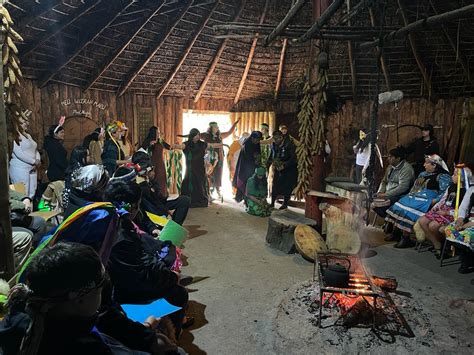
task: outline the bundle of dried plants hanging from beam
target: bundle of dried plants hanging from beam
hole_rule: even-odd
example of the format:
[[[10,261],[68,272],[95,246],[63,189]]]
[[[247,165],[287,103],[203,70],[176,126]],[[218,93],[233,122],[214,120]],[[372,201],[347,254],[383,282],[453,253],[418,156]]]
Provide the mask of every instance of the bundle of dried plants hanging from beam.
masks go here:
[[[296,150],[298,162],[298,182],[294,192],[297,199],[303,199],[309,187],[309,183],[312,171],[313,142],[315,133],[313,127],[314,108],[313,101],[313,97],[309,80],[305,80],[303,88],[303,96],[300,102],[300,110],[298,114],[299,132],[300,144],[298,145]]]
[[[14,42],[22,42],[23,38],[12,28],[13,22],[7,9],[2,5],[0,5],[1,32],[3,38],[2,49],[3,81],[5,107],[7,122],[7,131],[9,152],[11,154],[13,147],[13,141],[19,142],[20,134],[23,133],[20,123],[22,115],[21,95],[19,90],[22,73],[20,69],[20,61],[18,55],[18,50]]]
[[[313,166],[312,160],[314,155],[323,154],[326,142],[325,127],[328,82],[327,65],[327,53],[320,53],[316,67],[318,78],[313,88],[307,79],[304,84],[303,89],[303,96],[300,102],[300,110],[298,114],[299,131],[300,143],[297,148],[298,170],[298,182],[294,192],[297,199],[303,199],[309,189]],[[315,103],[317,104],[316,110]]]

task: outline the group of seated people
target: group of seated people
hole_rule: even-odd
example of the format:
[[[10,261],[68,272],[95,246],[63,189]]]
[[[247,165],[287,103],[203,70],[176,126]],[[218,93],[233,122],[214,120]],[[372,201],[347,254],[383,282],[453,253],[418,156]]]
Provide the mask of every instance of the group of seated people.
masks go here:
[[[457,165],[451,176],[449,169],[441,157],[434,154],[425,157],[424,170],[416,177],[412,165],[405,160],[406,152],[402,146],[390,150],[388,159],[390,164],[375,196],[372,208],[377,214],[385,219],[384,231],[388,234],[385,241],[396,241],[395,248],[407,248],[412,247],[416,244],[411,240],[410,235],[418,225],[422,229],[417,233],[423,233],[426,239],[433,243],[432,249],[439,260],[446,238],[455,239],[464,243],[455,243],[457,252],[461,258],[461,265],[458,271],[465,274],[474,270],[474,227],[474,207],[472,169],[467,165]],[[457,218],[455,220],[456,199],[459,205]]]
[[[154,172],[150,157],[144,150],[133,154],[131,162],[118,167],[111,178],[103,165],[80,164],[70,173],[63,223],[46,233],[44,224],[33,242],[37,248],[20,272],[18,278],[20,282],[11,290],[8,301],[8,313],[0,324],[0,348],[7,354],[116,354],[157,354],[180,353],[177,343],[182,328],[192,323],[192,318],[184,316],[188,301],[188,293],[185,287],[193,279],[180,274],[180,250],[170,242],[158,240],[161,227],[150,220],[148,213],[166,217],[179,224],[184,223],[191,200],[185,195],[169,200],[153,181]],[[130,320],[121,307],[122,304],[146,304],[162,298],[181,309],[162,320],[150,316],[143,324]],[[12,193],[21,208],[28,212],[29,199]],[[26,228],[34,228],[36,224],[33,217]]]

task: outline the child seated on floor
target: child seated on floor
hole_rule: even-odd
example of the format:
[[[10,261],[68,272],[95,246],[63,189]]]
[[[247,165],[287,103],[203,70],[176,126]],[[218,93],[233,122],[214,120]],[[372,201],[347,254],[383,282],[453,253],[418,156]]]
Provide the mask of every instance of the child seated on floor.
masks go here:
[[[130,349],[114,339],[98,331],[96,327],[97,312],[100,305],[102,288],[106,278],[105,270],[97,254],[91,247],[74,243],[60,243],[52,247],[44,249],[34,257],[27,269],[26,284],[19,284],[11,290],[8,302],[8,314],[0,325],[0,344],[5,354],[90,354],[145,354],[145,352]],[[161,351],[176,350],[176,347],[166,344]]]

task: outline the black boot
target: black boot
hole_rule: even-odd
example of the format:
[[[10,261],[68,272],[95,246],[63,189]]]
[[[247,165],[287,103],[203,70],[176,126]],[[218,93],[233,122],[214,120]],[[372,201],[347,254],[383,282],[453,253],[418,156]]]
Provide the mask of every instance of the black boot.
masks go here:
[[[396,244],[394,246],[395,248],[399,248],[401,249],[406,248],[410,248],[415,246],[415,243],[412,241],[411,240],[409,236],[402,236],[401,240]]]
[[[393,230],[392,233],[388,235],[388,236],[384,238],[384,241],[395,242],[399,242],[401,238],[402,234],[402,232],[397,228],[393,228],[392,226]]]

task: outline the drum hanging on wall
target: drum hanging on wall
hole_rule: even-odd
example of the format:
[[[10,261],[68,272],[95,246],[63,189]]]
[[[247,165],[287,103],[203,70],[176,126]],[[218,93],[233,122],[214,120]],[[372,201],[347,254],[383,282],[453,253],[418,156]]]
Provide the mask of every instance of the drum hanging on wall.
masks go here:
[[[76,145],[81,145],[85,136],[93,132],[98,126],[98,124],[90,118],[82,116],[68,116],[63,126],[65,131],[65,136],[64,145],[69,154]]]

